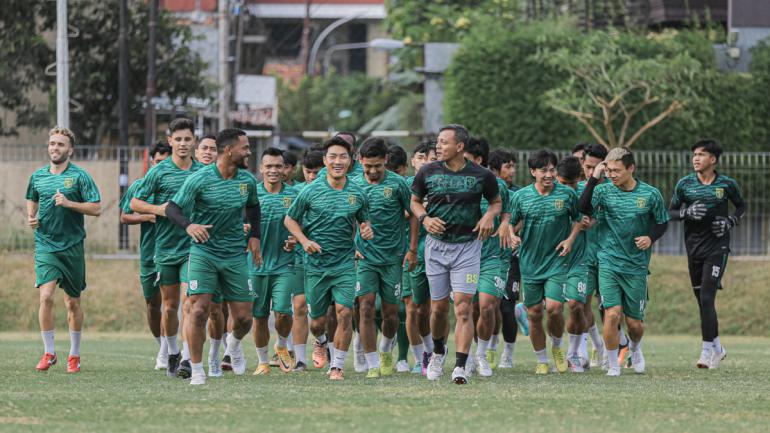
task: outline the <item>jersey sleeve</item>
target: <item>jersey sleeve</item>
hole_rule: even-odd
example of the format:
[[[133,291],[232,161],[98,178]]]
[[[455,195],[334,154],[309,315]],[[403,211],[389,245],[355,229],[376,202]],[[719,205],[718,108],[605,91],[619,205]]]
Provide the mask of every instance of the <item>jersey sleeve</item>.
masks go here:
[[[192,207],[199,191],[199,185],[203,184],[198,180],[198,176],[192,175],[187,177],[181,187],[173,197],[171,200],[181,208],[185,210],[192,209]]]
[[[156,188],[157,188],[160,177],[159,173],[160,165],[156,165],[148,171],[144,178],[141,186],[136,192],[134,196],[136,198],[143,201],[147,201],[155,192]]]
[[[412,213],[410,205],[411,196],[408,185],[405,180],[399,180],[399,185],[397,193],[399,202],[406,211],[410,214]]]
[[[247,197],[246,206],[251,207],[255,206],[259,204],[258,195],[258,184],[255,177],[250,177],[249,188],[249,196]]]
[[[308,198],[308,191],[310,190],[310,186],[303,188],[294,200],[287,212],[287,216],[288,216],[299,223],[301,223],[304,216],[308,208],[309,203]]]
[[[510,202],[510,211],[511,215],[510,220],[510,224],[513,225],[517,224],[522,217],[520,207],[520,195],[517,191],[511,195]]]
[[[578,209],[577,203],[578,201],[578,196],[576,191],[570,188],[568,192],[569,196],[569,214],[572,221],[578,221],[581,219],[581,215]]]
[[[130,202],[138,188],[141,184],[141,180],[136,180],[127,190],[123,197],[121,198],[120,205],[121,211],[125,214],[132,214],[133,212],[130,207]]]
[[[362,205],[358,210],[356,214],[356,220],[359,222],[363,222],[370,221],[370,215],[369,200],[367,195],[363,192],[359,195],[362,201]]]
[[[427,188],[425,180],[425,166],[414,176],[411,189],[413,195],[416,196],[421,201],[427,194]]]
[[[676,185],[673,193],[669,208],[677,210],[681,208],[684,203],[685,205],[685,198],[684,193],[683,180],[680,180]]]
[[[502,207],[501,214],[511,213],[510,191],[506,188],[499,188],[499,192],[502,203]]]
[[[661,193],[656,189],[654,189],[650,199],[652,200],[651,207],[651,211],[656,224],[664,224],[670,220],[670,216],[665,206]]]
[[[83,202],[92,203],[97,203],[101,201],[100,192],[99,194],[98,188],[93,179],[88,173],[82,172],[79,178],[79,186],[80,192]]]
[[[607,184],[600,184],[595,187],[592,193],[591,200],[591,207],[594,211],[595,215],[595,210],[599,207],[603,205],[604,195],[604,191],[607,187],[602,186]]]
[[[35,186],[35,174],[33,173],[30,177],[26,193],[26,199],[35,202],[39,202],[39,194]]]
[[[739,187],[737,183],[734,179],[730,179],[728,191],[727,190],[729,200],[731,201],[736,208],[740,208],[745,207],[745,203],[743,198]]]
[[[482,194],[490,203],[496,198],[500,195],[498,184],[495,177],[491,172],[487,172],[485,177],[484,175]]]

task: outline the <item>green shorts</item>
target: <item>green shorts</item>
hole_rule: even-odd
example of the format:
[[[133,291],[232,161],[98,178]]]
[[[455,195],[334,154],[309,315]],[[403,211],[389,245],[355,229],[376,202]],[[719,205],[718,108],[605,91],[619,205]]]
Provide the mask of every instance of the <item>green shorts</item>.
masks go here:
[[[522,276],[522,290],[524,303],[527,308],[540,304],[546,298],[559,302],[564,302],[567,280],[566,275],[556,275],[547,279],[529,280]]]
[[[637,320],[643,320],[648,298],[647,285],[647,275],[641,275],[627,274],[606,270],[599,270],[599,284],[601,288],[601,292],[602,302],[605,309],[617,306],[622,305],[623,314]]]
[[[429,285],[424,263],[419,263],[412,272],[407,272],[411,290],[412,302],[417,305],[421,305],[431,301]]]
[[[565,298],[567,300],[574,300],[584,304],[586,303],[587,297],[593,295],[593,288],[589,289],[588,280],[589,274],[587,266],[581,265],[571,271],[568,276],[566,293]]]
[[[354,272],[314,272],[306,269],[304,284],[309,314],[312,320],[324,316],[332,302],[352,309],[355,299],[356,277]]]
[[[599,286],[598,277],[599,271],[598,264],[595,263],[586,265],[586,284],[587,292],[593,294],[598,294],[599,290]]]
[[[248,267],[245,253],[235,258],[224,259],[195,254],[191,254],[189,258],[189,268],[188,272],[189,280],[187,295],[212,294],[212,300],[219,299],[226,301],[243,302],[250,302],[254,300],[255,294],[248,276]]]
[[[156,263],[156,269],[159,276],[158,280],[160,285],[171,285],[178,284],[182,282],[186,283],[189,281],[188,276],[189,257],[184,257],[177,263],[166,263],[162,264]]]
[[[484,293],[499,298],[503,298],[505,286],[504,287],[504,282],[500,277],[500,272],[501,268],[499,258],[493,258],[495,259],[483,260],[481,264],[479,277],[478,290],[474,300],[478,299],[479,294]]]
[[[294,264],[292,273],[290,275],[290,281],[288,284],[292,291],[292,296],[305,295],[304,284],[304,266],[301,262],[300,264]]]
[[[68,296],[75,298],[80,297],[82,291],[86,290],[85,271],[85,261],[83,243],[81,242],[65,250],[54,252],[35,252],[35,272],[36,278],[35,287],[39,287],[44,284],[55,280]]]
[[[511,262],[511,258],[509,257],[507,258],[501,258],[500,263],[500,277],[503,283],[504,291],[508,281],[508,274],[510,270]]]
[[[373,293],[379,294],[382,298],[383,302],[394,305],[398,304],[401,300],[401,295],[403,268],[399,263],[388,265],[375,265],[360,259],[358,264],[355,289],[355,296],[358,297]]]
[[[156,264],[152,261],[148,261],[146,262],[140,262],[139,276],[144,298],[148,300],[153,298],[159,294],[159,275],[156,269]]]
[[[292,315],[292,288],[293,272],[277,275],[251,275],[250,280],[251,286],[255,293],[255,296],[252,313],[254,318],[265,318],[269,316],[272,307],[272,311],[283,314]]]

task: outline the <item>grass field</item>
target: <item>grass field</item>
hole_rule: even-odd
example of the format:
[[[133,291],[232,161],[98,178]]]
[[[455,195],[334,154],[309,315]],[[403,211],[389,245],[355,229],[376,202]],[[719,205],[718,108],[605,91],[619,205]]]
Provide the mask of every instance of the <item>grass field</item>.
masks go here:
[[[626,369],[620,378],[607,378],[598,368],[579,376],[571,374],[534,376],[534,358],[527,338],[520,338],[512,371],[496,370],[493,379],[473,378],[467,387],[452,385],[447,377],[436,384],[407,373],[370,381],[348,369],[344,383],[332,383],[318,370],[300,374],[282,374],[275,368],[269,377],[250,376],[257,358],[250,343],[246,352],[250,368],[246,376],[209,379],[207,386],[194,388],[179,379],[167,379],[162,372],[153,371],[155,342],[140,334],[85,334],[82,351],[82,374],[66,375],[63,362],[69,345],[65,337],[57,340],[60,362],[45,374],[33,370],[42,349],[38,334],[1,333],[0,344],[4,356],[0,357],[0,431],[163,432],[191,431],[195,432],[372,431],[574,432],[587,431],[644,432],[766,432],[770,423],[770,377],[767,373],[770,338],[727,337],[723,340],[730,353],[718,371],[698,370],[693,367],[699,351],[699,340],[691,337],[646,337],[644,347],[649,372],[638,376]]]

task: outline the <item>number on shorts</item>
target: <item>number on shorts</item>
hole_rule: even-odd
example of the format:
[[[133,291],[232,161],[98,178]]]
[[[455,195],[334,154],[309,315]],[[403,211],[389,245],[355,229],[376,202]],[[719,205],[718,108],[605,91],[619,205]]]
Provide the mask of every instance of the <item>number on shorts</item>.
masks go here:
[[[471,284],[477,284],[478,282],[478,274],[471,273],[467,273],[469,274],[466,274],[466,283]]]

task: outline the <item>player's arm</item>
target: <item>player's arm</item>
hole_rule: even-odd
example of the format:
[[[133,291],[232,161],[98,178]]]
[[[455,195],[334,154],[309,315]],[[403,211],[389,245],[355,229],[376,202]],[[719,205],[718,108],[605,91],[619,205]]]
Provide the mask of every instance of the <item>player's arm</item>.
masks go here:
[[[293,202],[284,219],[284,225],[290,233],[302,246],[304,251],[309,254],[313,254],[322,252],[321,246],[314,241],[309,239],[304,233],[300,223],[307,209],[309,204],[307,197],[309,189],[305,187]]]
[[[31,200],[27,200],[26,203],[28,222],[29,228],[35,229],[39,227],[39,222],[37,217],[37,213],[39,208],[39,202]]]
[[[130,206],[131,210],[136,213],[147,214],[152,214],[163,217],[167,217],[167,207],[170,202],[165,203],[161,205],[154,205],[147,202],[136,197],[131,198]]]
[[[486,212],[478,222],[472,232],[478,232],[478,239],[483,241],[493,234],[494,230],[494,219],[502,212],[502,201],[497,181],[495,177],[491,172],[487,172],[483,182],[482,194],[487,200],[489,204]]]
[[[635,238],[635,245],[641,250],[646,250],[652,246],[652,244],[662,237],[666,232],[670,216],[665,207],[662,197],[656,189],[656,193],[651,198],[651,217],[655,223],[650,230],[648,235]]]
[[[247,249],[252,255],[252,260],[256,267],[262,267],[263,261],[261,254],[261,208],[258,200],[257,199],[253,205],[245,207],[245,212],[246,218],[250,227],[249,229]]]
[[[570,234],[568,238],[558,244],[555,251],[560,251],[559,256],[566,256],[571,252],[571,248],[580,232],[582,231],[582,225],[581,221],[577,221],[573,223]]]
[[[699,221],[704,218],[708,210],[706,205],[697,200],[688,206],[686,205],[684,192],[683,181],[679,181],[675,187],[674,193],[671,200],[668,211],[670,219],[676,221],[682,221],[686,220],[695,221]]]
[[[133,225],[140,224],[144,222],[156,223],[156,215],[152,214],[127,213],[121,210],[120,221],[122,224]]]
[[[728,197],[735,207],[735,211],[733,214],[726,217],[718,216],[712,222],[712,231],[717,237],[721,237],[737,225],[740,219],[745,215],[747,207],[745,202],[743,200],[737,185],[738,184],[733,181],[728,189]]]
[[[55,206],[59,206],[85,215],[97,217],[101,215],[101,207],[100,202],[78,202],[67,199],[66,196],[57,190],[57,193],[53,195]]]
[[[356,219],[359,224],[359,234],[363,240],[369,240],[373,239],[374,235],[373,230],[371,226],[369,210],[369,204],[368,197],[362,193],[362,204],[356,214]]]
[[[195,224],[190,221],[184,213],[180,205],[171,200],[167,204],[165,208],[166,217],[175,224],[183,228],[194,241],[198,243],[206,243],[209,237],[208,229],[212,228],[212,225],[207,225]]]
[[[155,193],[159,180],[158,165],[148,171],[135,195],[130,199],[130,208],[133,212],[143,214],[152,214],[163,217],[166,217],[166,208],[169,203],[164,203],[160,205],[149,204],[146,200]]]

